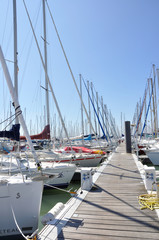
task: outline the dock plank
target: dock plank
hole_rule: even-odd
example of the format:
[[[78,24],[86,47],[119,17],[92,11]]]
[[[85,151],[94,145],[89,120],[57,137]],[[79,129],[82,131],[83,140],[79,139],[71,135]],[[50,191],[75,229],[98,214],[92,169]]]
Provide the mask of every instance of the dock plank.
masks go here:
[[[51,238],[51,231],[49,227],[47,237],[39,238],[48,240],[56,239],[60,240],[65,239],[72,240],[70,239],[81,240],[81,239],[88,240],[103,240],[107,239],[130,240],[136,239],[141,240],[159,239],[159,220],[155,211],[152,211],[148,209],[141,210],[138,201],[138,196],[142,194],[147,193],[145,189],[144,184],[134,160],[134,158],[132,154],[125,153],[125,145],[123,142],[113,154],[110,161],[104,169],[102,169],[101,173],[94,185],[92,189],[73,213],[64,226],[56,238]],[[97,172],[101,172],[98,169]]]
[[[75,212],[76,217],[73,221],[83,219],[81,226],[78,222],[68,222],[59,237],[63,235],[63,239],[68,237],[67,233],[75,239],[85,239],[84,235],[89,236],[88,239],[125,239],[159,239],[159,224],[157,216],[155,213],[147,209],[145,210],[141,210],[137,197],[141,194],[146,193],[142,179],[131,154],[123,153],[123,145],[120,152],[115,153],[112,159],[96,182],[96,189],[88,194],[85,199]],[[91,237],[95,235],[95,238]]]

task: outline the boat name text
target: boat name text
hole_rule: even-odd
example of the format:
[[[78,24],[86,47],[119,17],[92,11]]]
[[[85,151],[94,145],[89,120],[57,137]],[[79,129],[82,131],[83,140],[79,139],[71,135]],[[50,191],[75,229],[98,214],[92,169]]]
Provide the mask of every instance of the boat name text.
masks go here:
[[[0,236],[2,234],[6,234],[11,233],[18,232],[18,229],[0,229]]]

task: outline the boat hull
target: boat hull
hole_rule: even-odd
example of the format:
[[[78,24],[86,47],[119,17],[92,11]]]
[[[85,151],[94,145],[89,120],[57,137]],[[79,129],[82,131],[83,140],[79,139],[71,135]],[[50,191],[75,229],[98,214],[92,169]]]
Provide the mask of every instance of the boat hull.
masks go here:
[[[105,156],[106,155],[96,154],[77,153],[69,153],[63,152],[63,154],[60,150],[60,152],[46,151],[36,151],[39,161],[44,162],[53,162],[68,163],[72,163],[80,167],[96,167],[101,161]],[[26,154],[28,158],[31,158],[32,156],[30,152],[27,152]],[[25,155],[24,153],[20,154],[25,157]]]
[[[0,210],[1,214],[0,223],[0,239],[24,239],[17,226],[14,219],[16,219],[18,225],[25,236],[33,233],[38,227],[38,223],[40,212],[43,188],[43,182],[39,181],[35,182],[26,180],[26,182],[20,181],[17,183],[7,183],[0,182]]]
[[[76,166],[73,164],[69,164],[65,163],[67,164],[59,163],[61,164],[54,164],[53,167],[54,165],[53,172],[54,174],[58,174],[58,176],[51,179],[45,180],[44,183],[46,188],[46,184],[48,184],[52,186],[64,188],[69,186],[67,185],[71,184],[70,183],[72,179],[76,169]]]
[[[159,165],[159,152],[157,151],[146,151],[146,154],[154,166],[155,165]]]
[[[72,162],[73,163],[80,167],[95,167],[101,162],[102,158],[102,156],[97,156],[95,155],[97,154],[93,155],[89,157],[86,156],[86,157],[81,156],[81,157],[73,159]],[[63,162],[62,160],[61,162]]]
[[[42,161],[41,164],[44,183],[54,186],[61,187],[67,187],[72,179],[76,169],[77,168],[75,164],[68,163],[64,163],[48,162]],[[20,159],[19,162],[20,168],[22,173],[27,176],[32,178],[32,179],[36,180],[42,177],[40,171],[38,171],[36,165],[34,161],[28,161],[25,159]],[[3,160],[3,166],[4,167],[0,168],[1,170],[0,174],[6,175],[11,175],[18,174],[20,170],[16,163],[18,161],[14,158],[12,158],[12,164],[10,168],[9,168],[11,159],[10,161],[9,159],[4,157]]]
[[[47,156],[39,159],[43,162],[51,162],[70,163],[70,162],[74,164],[79,167],[96,167],[101,161],[104,156],[103,156],[99,154],[89,154],[91,155],[83,154],[74,154],[76,155],[64,154],[67,156],[65,156],[62,154],[57,157],[59,158],[54,158],[50,155],[51,156]]]

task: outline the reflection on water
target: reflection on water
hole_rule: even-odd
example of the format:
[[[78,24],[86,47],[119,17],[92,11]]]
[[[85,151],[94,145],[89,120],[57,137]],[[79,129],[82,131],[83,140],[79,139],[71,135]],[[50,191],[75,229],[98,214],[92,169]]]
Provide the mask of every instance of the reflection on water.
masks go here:
[[[71,195],[69,193],[65,192],[55,189],[44,189],[42,201],[42,204],[40,213],[39,230],[41,230],[43,226],[41,223],[41,217],[44,215],[52,208],[57,204],[55,203],[61,202],[65,204],[71,197]],[[76,181],[74,182],[73,182],[68,186],[69,187],[63,190],[70,190],[72,187],[72,191],[79,189],[80,185],[80,181]]]

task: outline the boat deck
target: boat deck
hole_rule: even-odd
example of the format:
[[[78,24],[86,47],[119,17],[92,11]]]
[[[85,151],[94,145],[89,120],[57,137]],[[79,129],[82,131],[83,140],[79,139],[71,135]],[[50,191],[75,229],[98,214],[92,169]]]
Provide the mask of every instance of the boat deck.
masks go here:
[[[44,239],[51,240],[56,239],[60,240],[65,239],[103,240],[108,239],[127,239],[125,240],[134,239],[142,239],[146,240],[151,239],[159,239],[159,222],[156,210],[152,211],[148,209],[141,210],[138,201],[138,196],[142,194],[147,193],[145,189],[144,184],[139,171],[135,162],[133,154],[127,153],[125,151],[125,145],[123,142],[112,155],[108,163],[99,168],[97,179],[92,190],[86,193],[86,191],[79,195],[75,201],[68,210],[66,215],[64,214],[55,224],[46,226],[39,235],[39,239],[44,240]],[[82,194],[84,199],[81,202]]]

